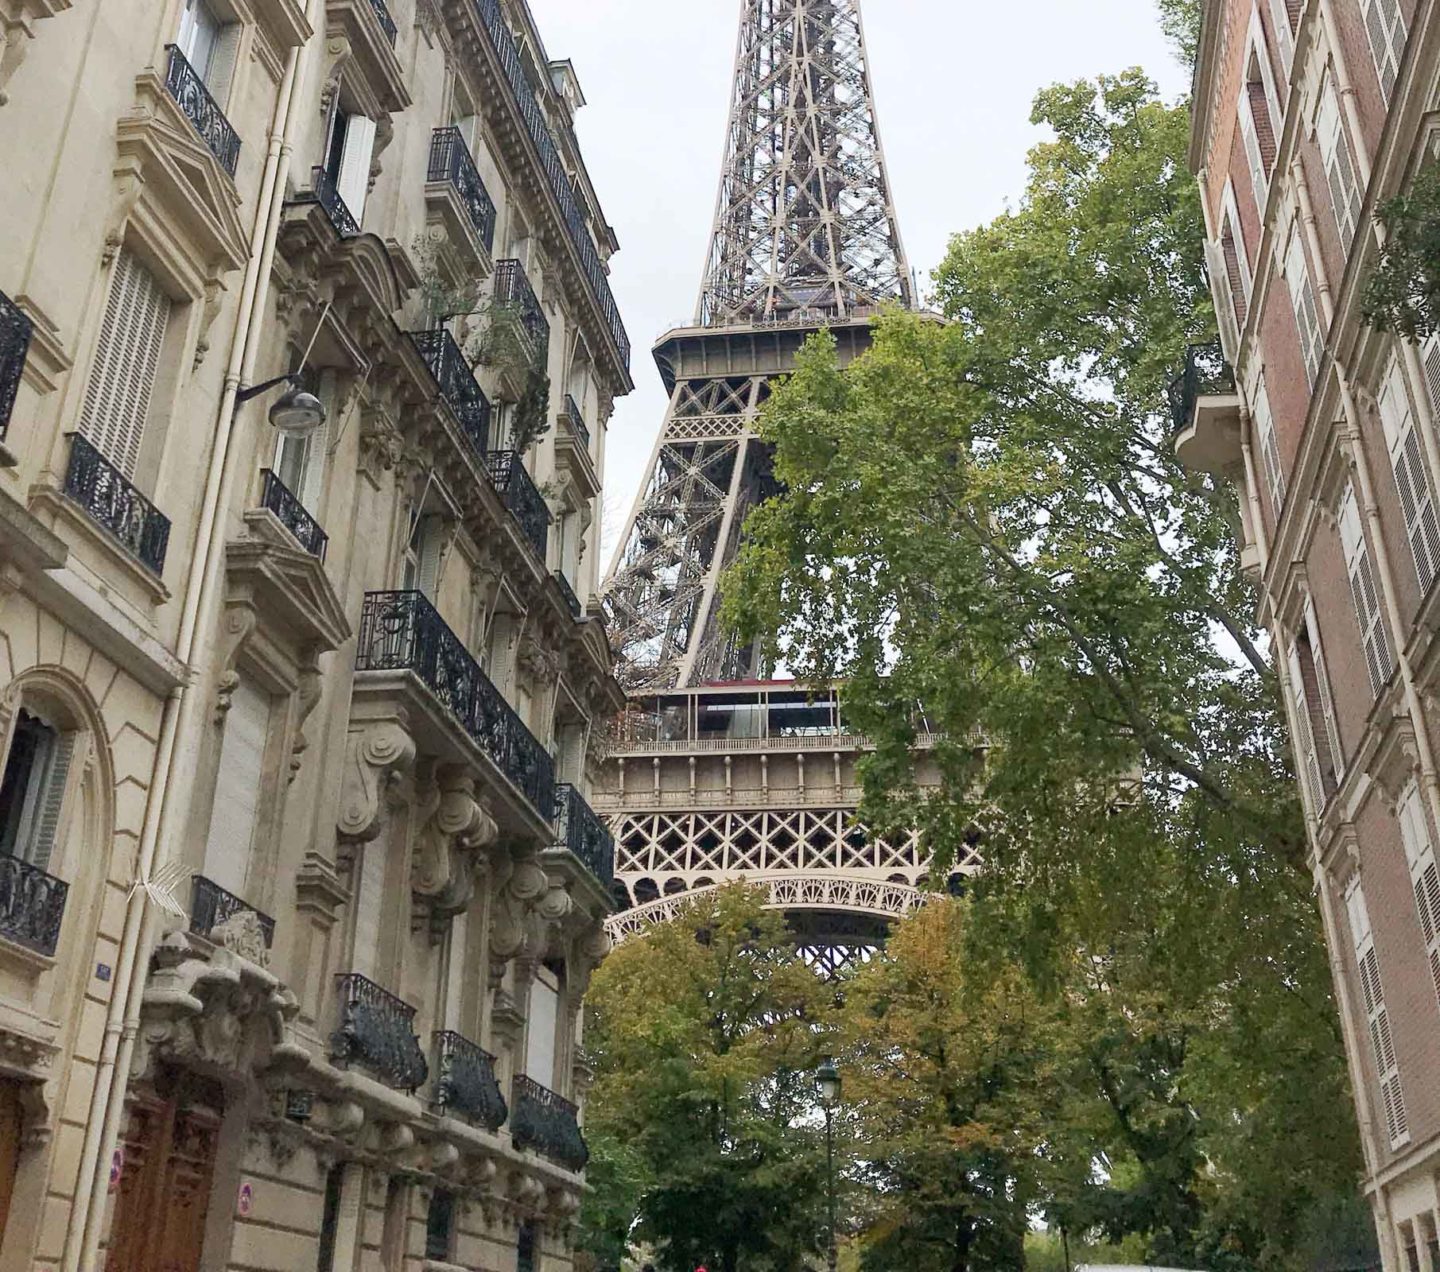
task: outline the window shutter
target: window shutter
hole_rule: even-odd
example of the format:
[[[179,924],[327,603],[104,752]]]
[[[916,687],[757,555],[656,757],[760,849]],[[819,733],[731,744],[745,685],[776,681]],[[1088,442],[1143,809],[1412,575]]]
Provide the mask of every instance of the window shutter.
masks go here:
[[[1407,36],[1405,25],[1397,0],[1365,0],[1365,27],[1383,96],[1388,104],[1397,82],[1399,65],[1403,54]]]
[[[1274,518],[1278,522],[1285,499],[1285,483],[1282,465],[1268,400],[1268,394],[1262,374],[1257,381],[1252,414],[1254,419]]]
[[[1418,581],[1422,593],[1426,593],[1440,568],[1440,525],[1430,482],[1421,451],[1421,445],[1399,360],[1393,357],[1387,368],[1379,397],[1379,411],[1409,537]]]
[[[1383,1110],[1390,1146],[1395,1149],[1409,1140],[1408,1122],[1395,1050],[1389,1022],[1368,911],[1360,884],[1356,879],[1346,898],[1367,1025],[1380,1086]]]
[[[1402,796],[1399,808],[1400,826],[1428,960],[1436,995],[1440,1002],[1440,869],[1437,864],[1434,846],[1418,784],[1412,781]]]
[[[1289,10],[1289,0],[1269,0],[1269,10],[1282,66],[1287,76],[1291,73],[1295,49],[1293,28]]]
[[[42,870],[48,870],[58,833],[69,776],[75,751],[76,733],[59,734],[46,761],[44,771],[40,776],[33,824],[28,841],[21,854],[23,858]]]
[[[235,687],[225,721],[214,798],[204,861],[204,875],[224,890],[243,896],[260,805],[263,765],[270,720],[270,697],[243,679]]]
[[[121,250],[116,258],[94,360],[88,377],[78,428],[129,480],[134,476],[170,310],[170,302],[151,273],[128,250]]]
[[[1327,801],[1314,734],[1313,720],[1298,650],[1295,643],[1291,641],[1287,654],[1288,670],[1295,710],[1297,736],[1296,741],[1297,760],[1304,780],[1310,792],[1313,812],[1317,819],[1321,816]]]
[[[339,174],[336,184],[337,191],[357,224],[362,224],[364,208],[369,189],[371,161],[377,127],[374,121],[360,115],[350,115],[345,122],[345,132]]]
[[[1328,745],[1331,769],[1337,785],[1346,768],[1338,727],[1338,717],[1334,707],[1317,619],[1312,598],[1306,595],[1304,605],[1304,622],[1313,668],[1324,736]]]
[[[1350,248],[1359,220],[1362,201],[1351,146],[1332,77],[1327,73],[1320,92],[1316,120],[1316,139],[1326,174],[1334,214],[1341,239],[1346,248]]]
[[[1222,347],[1229,362],[1233,365],[1238,357],[1239,333],[1235,316],[1239,310],[1238,299],[1229,280],[1227,259],[1223,256],[1221,247],[1207,239],[1204,244],[1208,274],[1212,284],[1213,300],[1219,327]]]
[[[1264,161],[1252,107],[1252,97],[1248,85],[1242,91],[1239,104],[1239,116],[1243,143],[1247,158],[1255,201],[1258,208],[1263,210],[1267,202],[1268,190],[1267,170]]]
[[[1315,298],[1298,229],[1292,232],[1287,250],[1283,269],[1291,299],[1310,386],[1314,387],[1318,375],[1324,343]]]
[[[1390,678],[1393,663],[1361,517],[1352,485],[1347,485],[1340,501],[1339,513],[1340,531],[1352,594],[1373,692],[1378,696]]]
[[[558,982],[550,971],[543,967],[538,970],[530,992],[526,1046],[525,1074],[546,1088],[555,1089],[555,1061],[556,1039],[559,1015],[559,993]]]
[[[222,111],[226,108],[236,65],[243,27],[241,23],[231,21],[221,27],[216,37],[208,71],[204,76],[206,87]]]
[[[419,541],[418,546],[419,558],[417,587],[432,603],[436,597],[440,569],[443,535],[438,518],[432,515],[423,519],[419,531]]]
[[[354,948],[352,962],[354,970],[373,979],[378,962],[380,933],[380,919],[385,903],[385,843],[383,839],[364,844],[360,849],[359,877],[355,902]]]

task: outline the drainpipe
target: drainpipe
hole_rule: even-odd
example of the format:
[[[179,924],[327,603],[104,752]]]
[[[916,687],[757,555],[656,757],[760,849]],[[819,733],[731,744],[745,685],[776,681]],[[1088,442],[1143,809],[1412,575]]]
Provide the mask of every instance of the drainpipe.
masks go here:
[[[272,125],[215,437],[192,560],[187,577],[177,656],[188,669],[197,646],[196,633],[216,588],[223,559],[223,515],[234,484],[236,464],[231,448],[239,387],[252,373],[285,189],[305,62],[318,37],[288,53]],[[61,1264],[62,1272],[89,1272],[95,1265],[104,1216],[110,1165],[118,1135],[148,965],[147,954],[154,940],[154,916],[144,890],[137,888],[129,898],[118,960],[117,990],[110,1001],[77,1176],[77,1189]],[[155,772],[137,855],[136,879],[152,878],[161,855],[162,825],[173,810],[168,801],[182,716],[191,685],[183,684],[172,691],[164,706]],[[307,19],[318,32],[319,0],[309,0]]]

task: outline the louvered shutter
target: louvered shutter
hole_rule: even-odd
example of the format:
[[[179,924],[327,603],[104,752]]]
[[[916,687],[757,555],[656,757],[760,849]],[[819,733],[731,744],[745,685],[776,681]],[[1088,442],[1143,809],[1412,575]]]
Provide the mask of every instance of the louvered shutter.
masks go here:
[[[1440,869],[1437,864],[1433,841],[1418,784],[1412,781],[1402,796],[1399,808],[1400,827],[1428,961],[1438,1001],[1440,1001]]]
[[[531,987],[527,1025],[525,1075],[551,1090],[556,1087],[555,1070],[556,1039],[559,1017],[559,984],[553,973],[541,966]]]
[[[1378,696],[1390,678],[1393,666],[1388,636],[1385,628],[1370,555],[1353,486],[1347,484],[1340,502],[1339,513],[1340,531],[1352,594],[1373,692]]]
[[[1338,727],[1338,717],[1334,706],[1317,618],[1312,598],[1306,595],[1304,603],[1303,617],[1312,661],[1324,740],[1328,745],[1331,771],[1337,785],[1345,770],[1345,760]]]
[[[1274,518],[1278,522],[1285,499],[1285,483],[1283,470],[1268,399],[1268,394],[1262,373],[1257,382],[1253,404],[1253,415]]]
[[[419,541],[417,546],[419,555],[417,585],[419,590],[433,602],[437,593],[443,541],[443,534],[439,519],[433,515],[423,518],[418,533]]]
[[[1359,222],[1362,200],[1352,150],[1332,77],[1327,73],[1320,93],[1316,121],[1316,138],[1325,171],[1338,231],[1345,247],[1349,249]]]
[[[1399,360],[1393,357],[1388,366],[1379,397],[1379,411],[1412,551],[1412,555],[1421,592],[1426,593],[1440,569],[1440,525],[1428,473],[1421,450],[1421,444]]]
[[[78,428],[128,480],[134,476],[172,304],[152,274],[126,249],[117,254],[93,363],[88,377]]]
[[[1291,299],[1310,386],[1314,387],[1318,373],[1324,344],[1315,298],[1299,233],[1297,229],[1292,233],[1285,257],[1284,272]]]
[[[56,736],[41,772],[36,774],[34,817],[25,843],[18,855],[40,869],[47,870],[56,844],[70,772],[75,751],[76,737],[75,733],[63,733]]]
[[[1295,708],[1296,748],[1298,762],[1311,797],[1311,804],[1314,815],[1319,818],[1323,812],[1327,799],[1316,746],[1311,709],[1307,694],[1299,653],[1295,643],[1291,641],[1287,654],[1290,685]]]
[[[1397,0],[1364,0],[1364,18],[1367,36],[1384,98],[1388,103],[1396,85],[1399,65],[1403,55],[1407,34],[1404,19]]]
[[[1235,228],[1227,211],[1222,226],[1221,245],[1227,282],[1230,287],[1237,327],[1243,330],[1247,317],[1250,292],[1250,280],[1240,257],[1239,247]]]
[[[1421,346],[1421,360],[1432,421],[1440,423],[1440,334],[1431,334]]]
[[[225,721],[203,871],[206,877],[233,894],[243,896],[260,804],[264,759],[271,712],[270,697],[243,678],[235,687]]]
[[[1285,74],[1289,76],[1293,63],[1295,49],[1293,29],[1287,0],[1269,0],[1269,10],[1277,47]]]
[[[1214,305],[1220,332],[1222,348],[1228,361],[1233,365],[1238,358],[1239,332],[1236,319],[1238,309],[1237,298],[1228,279],[1227,263],[1219,245],[1206,239],[1204,246],[1208,273],[1212,284]]]
[[[237,22],[230,22],[221,27],[216,38],[209,68],[203,77],[208,90],[218,106],[224,111],[229,101],[231,86],[237,62],[243,26]]]
[[[1268,195],[1267,169],[1265,165],[1253,112],[1250,92],[1247,85],[1241,92],[1238,112],[1243,143],[1249,168],[1255,202],[1259,209],[1265,209]]]
[[[355,898],[354,947],[351,966],[360,974],[373,978],[378,964],[381,914],[385,903],[385,843],[383,839],[363,844],[358,870],[359,877]]]
[[[371,162],[377,127],[374,121],[360,115],[350,115],[345,121],[345,132],[336,189],[357,224],[362,224],[365,204],[369,189]]]
[[[1361,885],[1356,879],[1346,897],[1368,1032],[1371,1040],[1388,1139],[1392,1150],[1409,1140],[1408,1122],[1398,1066],[1368,910]]]

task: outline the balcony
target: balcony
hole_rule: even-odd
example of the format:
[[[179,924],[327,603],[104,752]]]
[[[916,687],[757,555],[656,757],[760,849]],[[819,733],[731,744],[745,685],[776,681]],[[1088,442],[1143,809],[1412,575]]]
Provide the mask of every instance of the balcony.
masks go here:
[[[299,500],[270,469],[262,470],[262,507],[272,512],[303,550],[323,562],[328,548],[328,537],[318,523],[306,510]]]
[[[522,534],[532,547],[542,563],[546,560],[550,514],[546,502],[524,466],[520,455],[512,451],[492,451],[485,456],[485,467],[492,483],[516,521]]]
[[[1232,370],[1226,363],[1219,342],[1187,346],[1184,369],[1170,383],[1167,390],[1177,456],[1186,468],[1223,477],[1231,475],[1243,462],[1240,422],[1240,401]]]
[[[584,618],[584,610],[581,602],[565,574],[560,570],[555,570],[554,576],[560,591],[572,616],[578,620]]]
[[[0,443],[4,440],[26,361],[33,325],[28,317],[4,294],[0,292]]]
[[[505,259],[496,263],[494,294],[495,310],[494,321],[498,323],[508,321],[517,324],[519,342],[526,348],[532,360],[542,364],[549,344],[550,327],[521,262],[516,259]]]
[[[631,352],[629,341],[608,281],[606,271],[542,109],[528,80],[521,57],[498,0],[476,0],[477,12],[515,100],[524,126],[539,156],[540,165],[584,274],[623,367],[629,369]]]
[[[204,876],[196,875],[193,880],[190,933],[212,940],[216,929],[243,915],[252,915],[266,949],[272,948],[275,926],[274,920]]]
[[[0,855],[0,936],[47,957],[53,956],[56,950],[68,892],[68,884],[16,856]]]
[[[590,450],[590,433],[579,406],[571,395],[565,394],[562,419],[586,452]]]
[[[431,186],[451,189],[465,214],[466,222],[487,257],[492,252],[496,217],[496,208],[476,168],[469,150],[458,128],[452,126],[435,129],[432,135],[427,181]]]
[[[522,1074],[515,1079],[510,1123],[513,1142],[517,1148],[533,1150],[574,1172],[582,1171],[588,1162],[589,1150],[580,1131],[577,1106]]]
[[[238,136],[200,77],[176,45],[168,45],[167,50],[169,58],[166,77],[166,88],[226,173],[233,178],[236,172],[241,143]]]
[[[498,1130],[508,1115],[508,1108],[495,1076],[494,1057],[458,1033],[451,1031],[440,1031],[435,1034],[437,1063],[433,1102],[436,1113],[442,1116],[452,1112],[492,1131]]]
[[[344,973],[335,977],[340,1003],[339,1024],[331,1039],[332,1060],[343,1067],[359,1064],[388,1086],[413,1092],[425,1082],[429,1067],[412,1027],[416,1009],[359,973]]]
[[[311,190],[309,195],[301,195],[295,202],[316,202],[324,210],[337,235],[342,238],[353,237],[361,233],[360,225],[340,194],[334,180],[324,167],[314,167],[311,173]]]
[[[78,505],[148,571],[158,578],[162,577],[170,530],[169,520],[137,491],[88,439],[75,433],[63,489],[64,494]]]
[[[608,891],[614,880],[615,848],[613,836],[575,786],[561,783],[556,790],[557,813],[555,825],[558,845],[573,854]]]
[[[468,651],[421,592],[368,592],[363,606],[356,665],[358,671],[407,671],[418,677],[440,705],[528,801],[540,818],[548,823],[553,818],[555,796],[553,760],[492,684]]]
[[[369,0],[370,6],[381,29],[392,48],[396,45],[398,33],[396,25],[389,12],[384,0]]]
[[[487,450],[492,409],[489,401],[474,378],[461,350],[447,330],[441,329],[411,332],[409,337],[435,379],[441,395],[453,412],[477,456],[484,458]]]

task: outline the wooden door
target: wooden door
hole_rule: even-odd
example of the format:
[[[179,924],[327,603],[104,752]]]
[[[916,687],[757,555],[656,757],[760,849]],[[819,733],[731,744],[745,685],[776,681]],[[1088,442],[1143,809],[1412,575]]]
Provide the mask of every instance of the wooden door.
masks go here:
[[[18,1088],[13,1082],[2,1082],[0,1086],[0,1243],[3,1241],[18,1165],[23,1118],[23,1113]]]

